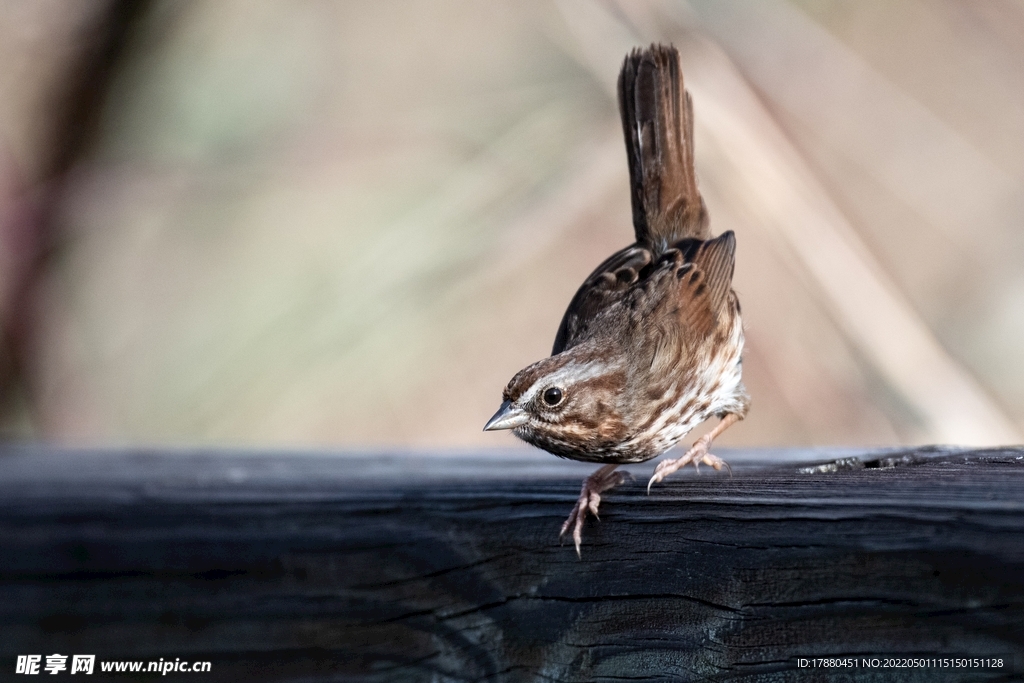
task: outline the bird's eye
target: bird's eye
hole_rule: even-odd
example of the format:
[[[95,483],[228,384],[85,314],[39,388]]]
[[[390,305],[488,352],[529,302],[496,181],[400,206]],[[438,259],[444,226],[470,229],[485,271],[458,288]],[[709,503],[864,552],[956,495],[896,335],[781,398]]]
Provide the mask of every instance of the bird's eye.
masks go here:
[[[563,394],[562,390],[556,387],[552,387],[545,390],[543,394],[543,401],[549,406],[556,406],[563,400]]]

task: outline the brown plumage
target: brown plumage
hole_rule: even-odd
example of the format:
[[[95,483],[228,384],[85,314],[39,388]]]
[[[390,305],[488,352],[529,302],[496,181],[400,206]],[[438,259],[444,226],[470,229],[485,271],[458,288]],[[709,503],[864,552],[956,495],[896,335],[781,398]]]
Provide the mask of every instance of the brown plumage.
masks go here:
[[[503,392],[503,404],[484,429],[512,429],[515,436],[558,456],[605,465],[585,481],[578,502],[561,530],[564,535],[570,527],[579,553],[582,527],[588,511],[596,516],[602,492],[622,482],[622,473],[613,471],[618,464],[647,461],[670,449],[694,427],[714,415],[723,420],[681,458],[660,462],[650,484],[687,464],[705,463],[719,469],[726,464],[707,452],[714,437],[745,414],[749,401],[741,381],[742,328],[738,298],[731,287],[736,241],[731,231],[711,239],[707,211],[696,184],[693,151],[693,107],[685,89],[675,48],[656,46],[628,55],[620,73],[618,91],[630,173],[635,243],[611,256],[587,278],[570,303],[556,335],[552,355],[516,373]]]

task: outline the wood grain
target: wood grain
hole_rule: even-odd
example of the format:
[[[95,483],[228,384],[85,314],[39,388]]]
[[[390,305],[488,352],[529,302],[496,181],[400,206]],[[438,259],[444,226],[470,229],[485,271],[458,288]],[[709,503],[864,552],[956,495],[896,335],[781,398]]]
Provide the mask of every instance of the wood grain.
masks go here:
[[[638,480],[606,495],[600,523],[587,523],[582,560],[556,537],[588,468],[529,451],[456,456],[198,453],[69,451],[5,447],[0,455],[0,678],[7,681],[17,654],[90,653],[102,659],[180,659],[212,661],[212,672],[164,680],[245,681],[806,680],[853,680],[851,672],[799,672],[796,657],[898,654],[1001,655],[1024,662],[1024,450],[922,450],[843,454],[801,451],[724,453],[735,473],[685,473],[643,494],[650,465],[633,468]],[[858,670],[855,680],[1002,680],[1012,676],[1009,668],[997,671]]]

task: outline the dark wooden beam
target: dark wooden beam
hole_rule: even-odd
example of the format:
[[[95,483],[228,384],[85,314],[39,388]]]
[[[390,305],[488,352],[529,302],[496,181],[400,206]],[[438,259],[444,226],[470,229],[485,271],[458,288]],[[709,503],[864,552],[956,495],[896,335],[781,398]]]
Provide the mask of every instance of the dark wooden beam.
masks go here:
[[[964,451],[932,449],[867,453],[724,452],[735,474],[687,472],[644,494],[651,464],[633,468],[638,480],[606,495],[601,520],[585,529],[582,561],[556,534],[590,468],[531,451],[470,455],[346,455],[71,451],[7,447],[0,454],[0,680],[12,679],[18,654],[96,654],[98,660],[207,660],[210,673],[162,677],[166,680],[245,681],[793,680],[800,668],[797,658],[948,655],[1008,658],[1004,668],[913,668],[816,671],[817,680],[1006,680],[1024,660],[1024,449]]]

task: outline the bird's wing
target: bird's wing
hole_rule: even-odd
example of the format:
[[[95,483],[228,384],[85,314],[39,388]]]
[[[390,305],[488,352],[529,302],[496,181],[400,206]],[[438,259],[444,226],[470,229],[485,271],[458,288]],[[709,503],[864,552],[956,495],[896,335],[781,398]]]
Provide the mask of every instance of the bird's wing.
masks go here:
[[[707,342],[724,329],[734,264],[735,238],[730,231],[714,239],[705,241],[688,239],[680,241],[663,255],[651,275],[652,289],[665,293],[643,311],[642,318],[634,322],[639,332],[634,334],[637,362],[649,367],[652,377],[672,376],[681,363],[706,348]]]
[[[564,316],[555,340],[552,356],[572,347],[594,335],[600,325],[621,325],[633,327],[641,341],[655,341],[654,357],[676,355],[680,344],[687,348],[694,349],[717,330],[728,301],[735,260],[735,237],[731,230],[711,240],[685,239],[678,242],[655,261],[651,251],[643,246],[633,245],[617,252],[598,267],[577,291]],[[618,317],[608,315],[614,308]]]
[[[735,237],[733,231],[728,231],[716,238],[704,241],[686,239],[674,245],[680,253],[673,275],[677,282],[676,299],[678,307],[678,322],[684,343],[697,344],[715,332],[726,310],[735,263]]]
[[[615,253],[595,269],[580,287],[565,312],[553,346],[552,356],[571,348],[590,335],[592,327],[599,315],[621,299],[639,279],[642,271],[651,264],[652,254],[646,247],[632,245]]]

